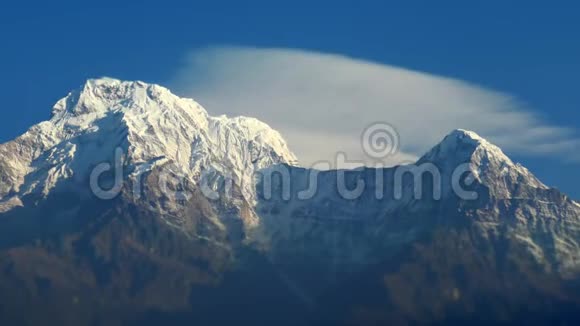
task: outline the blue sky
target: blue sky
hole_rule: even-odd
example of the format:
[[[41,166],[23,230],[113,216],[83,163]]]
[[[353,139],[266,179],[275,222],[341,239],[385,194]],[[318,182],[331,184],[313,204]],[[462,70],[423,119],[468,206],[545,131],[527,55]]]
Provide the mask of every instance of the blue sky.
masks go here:
[[[457,79],[514,96],[548,124],[580,130],[580,123],[575,114],[580,104],[577,78],[580,74],[580,22],[577,18],[580,4],[562,1],[553,6],[531,1],[488,1],[477,4],[460,1],[350,2],[331,2],[293,1],[280,5],[272,1],[224,2],[176,2],[144,1],[122,3],[99,1],[88,4],[60,2],[0,4],[0,39],[2,46],[0,53],[0,91],[3,117],[0,122],[0,141],[6,141],[25,131],[32,124],[47,118],[55,101],[90,77],[109,76],[124,79],[136,79],[170,85],[195,49],[218,45],[287,48],[335,54]],[[579,198],[580,163],[568,162],[565,153],[538,157],[519,152],[507,153],[527,166],[545,182]]]

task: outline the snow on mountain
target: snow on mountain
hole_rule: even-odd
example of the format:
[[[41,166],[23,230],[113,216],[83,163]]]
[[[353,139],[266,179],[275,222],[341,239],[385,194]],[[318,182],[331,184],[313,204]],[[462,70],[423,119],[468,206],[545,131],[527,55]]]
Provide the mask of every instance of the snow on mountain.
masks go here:
[[[501,149],[471,131],[454,130],[415,164],[390,168],[362,168],[353,170],[317,171],[294,166],[296,159],[279,133],[254,118],[211,116],[194,100],[181,98],[158,85],[104,78],[91,80],[56,103],[49,120],[37,124],[15,140],[0,145],[0,217],[3,243],[20,247],[5,252],[1,261],[6,283],[22,292],[22,283],[57,292],[62,287],[69,303],[69,285],[76,284],[85,293],[87,275],[94,275],[97,287],[79,302],[102,309],[92,301],[105,287],[113,291],[109,299],[97,302],[112,302],[118,312],[118,297],[137,298],[134,283],[153,284],[141,293],[147,302],[161,289],[170,291],[154,296],[165,312],[166,297],[185,298],[189,306],[192,296],[180,291],[185,289],[205,301],[207,292],[185,285],[184,280],[202,275],[221,278],[234,261],[255,274],[256,289],[279,290],[275,285],[278,278],[304,301],[313,302],[329,289],[350,289],[368,279],[374,291],[390,284],[405,298],[426,298],[442,309],[438,297],[403,291],[401,287],[452,294],[452,307],[466,299],[477,307],[488,289],[513,293],[512,280],[522,280],[525,289],[544,289],[544,276],[576,280],[580,274],[580,205],[558,191],[543,184],[532,173],[506,156]],[[120,196],[109,205],[95,199],[90,176],[106,162],[119,162],[125,186]],[[207,177],[209,189],[223,193],[226,178],[233,182],[232,196],[211,201],[198,191]],[[158,183],[166,171],[187,181],[168,182],[169,192]],[[288,178],[266,181],[255,176],[277,171]],[[455,180],[477,196],[465,198],[453,188]],[[168,198],[167,193],[182,190],[191,191],[191,198]],[[432,193],[440,177],[442,189],[440,199]],[[483,279],[483,291],[469,291]],[[364,189],[355,196],[352,190],[362,183]],[[137,197],[133,185],[143,186]],[[32,287],[28,293],[46,293]],[[64,228],[74,221],[74,231]],[[111,178],[105,174],[103,189]],[[221,301],[221,295],[209,295]],[[387,306],[394,306],[390,296]],[[16,210],[20,206],[33,209]]]
[[[165,88],[141,82],[128,82],[107,78],[88,80],[85,85],[57,102],[52,111],[51,119],[35,125],[24,134],[13,141],[0,145],[0,210],[7,210],[20,204],[22,198],[31,194],[46,196],[56,187],[70,181],[76,182],[88,190],[88,176],[94,166],[100,163],[114,160],[117,147],[123,150],[123,165],[126,170],[145,172],[157,164],[171,163],[180,170],[180,174],[193,180],[203,172],[216,171],[233,179],[236,184],[241,185],[244,197],[251,201],[253,197],[253,172],[277,163],[294,163],[296,158],[278,132],[256,119],[244,117],[229,118],[225,116],[212,117],[195,101],[178,97]]]
[[[440,168],[443,175],[449,179],[456,168],[465,163],[469,165],[467,169],[478,182],[486,186],[496,198],[512,198],[518,194],[513,193],[517,185],[521,184],[529,188],[547,190],[547,186],[540,181],[527,169],[518,163],[514,163],[500,148],[471,131],[457,129],[445,137],[442,141],[419,160],[418,165],[428,162],[434,163]]]
[[[382,169],[361,169],[349,171],[341,176],[337,170],[317,173],[318,191],[308,200],[299,200],[298,193],[307,188],[312,179],[312,170],[297,168],[292,169],[293,193],[289,200],[276,199],[262,202],[259,208],[261,227],[254,230],[252,237],[270,248],[270,254],[276,259],[277,251],[287,254],[292,243],[300,243],[301,255],[314,255],[318,253],[338,266],[342,264],[367,264],[380,256],[377,252],[415,241],[422,235],[438,228],[462,228],[469,224],[476,237],[487,239],[489,245],[501,240],[512,239],[523,246],[545,268],[564,273],[575,273],[580,267],[580,210],[579,205],[557,190],[545,186],[527,169],[511,160],[497,147],[473,132],[456,129],[413,165]],[[337,180],[343,177],[350,190],[358,183],[365,184],[364,191],[354,200],[342,197],[337,191]],[[429,179],[438,174],[441,180],[442,192],[440,200],[432,196],[431,183],[411,178],[424,172]],[[457,175],[465,178],[455,180],[475,197],[464,196],[450,186]],[[418,198],[415,188],[422,185],[424,190]],[[399,179],[403,183],[395,181],[405,173],[410,173],[410,178]],[[396,194],[398,186],[402,190],[399,198]]]
[[[525,168],[509,159],[499,148],[471,131],[455,130],[412,166],[434,165],[441,174],[443,185],[443,200],[414,198],[415,184],[404,181],[400,199],[394,193],[397,170],[405,167],[320,172],[292,167],[296,159],[279,133],[258,120],[244,117],[212,117],[195,101],[178,97],[162,86],[103,78],[86,81],[84,86],[63,98],[54,106],[50,120],[39,123],[13,141],[0,145],[0,213],[22,205],[30,198],[37,202],[62,189],[90,195],[89,179],[96,166],[104,162],[114,162],[118,153],[122,154],[123,177],[137,183],[141,176],[161,166],[195,184],[209,175],[212,190],[221,187],[219,178],[231,178],[241,195],[217,210],[217,214],[239,216],[244,220],[242,232],[249,243],[272,248],[271,255],[276,256],[277,250],[320,253],[338,264],[346,262],[364,263],[376,256],[376,250],[390,244],[413,241],[420,231],[442,222],[451,223],[467,219],[478,226],[483,234],[499,233],[519,239],[542,261],[550,261],[567,270],[579,267],[580,206],[556,190],[545,186]],[[255,172],[288,164],[292,193],[291,200],[264,200],[256,186]],[[457,168],[465,164],[478,200],[460,200],[452,196],[450,183]],[[367,187],[356,200],[344,198],[337,189],[341,173],[349,189],[362,179]],[[162,213],[175,217],[171,224],[187,223],[187,212],[174,205]],[[307,188],[313,177],[317,177],[319,188],[309,199],[297,199],[297,193]],[[159,203],[161,198],[145,198],[144,203]],[[156,210],[166,208],[156,204]]]

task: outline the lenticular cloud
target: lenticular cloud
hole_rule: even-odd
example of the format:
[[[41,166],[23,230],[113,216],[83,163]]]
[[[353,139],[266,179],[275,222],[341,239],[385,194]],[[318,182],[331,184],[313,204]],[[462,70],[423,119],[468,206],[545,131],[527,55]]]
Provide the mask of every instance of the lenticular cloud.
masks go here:
[[[172,87],[183,95],[193,97],[216,113],[255,116],[269,123],[283,134],[303,165],[310,165],[321,160],[333,162],[337,152],[344,152],[354,163],[371,161],[361,146],[361,135],[368,126],[381,121],[396,127],[400,141],[400,150],[397,155],[388,156],[386,163],[397,164],[414,160],[451,130],[461,128],[473,130],[497,144],[509,152],[530,155],[541,155],[580,152],[580,141],[574,130],[549,124],[510,95],[490,90],[459,80],[341,56],[300,50],[220,47],[194,51],[174,79]]]

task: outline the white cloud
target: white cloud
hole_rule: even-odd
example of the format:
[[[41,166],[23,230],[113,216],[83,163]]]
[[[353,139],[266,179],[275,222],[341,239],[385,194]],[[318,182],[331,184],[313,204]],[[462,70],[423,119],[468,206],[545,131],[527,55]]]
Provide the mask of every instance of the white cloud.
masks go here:
[[[509,152],[536,155],[559,155],[564,159],[579,159],[580,141],[574,130],[547,124],[513,97],[458,80],[340,56],[299,50],[228,47],[218,47],[193,51],[173,81],[172,86],[178,93],[195,98],[213,114],[244,115],[257,117],[280,131],[305,166],[321,160],[333,160],[337,151],[345,152],[349,159],[371,162],[361,149],[360,140],[362,131],[372,123],[384,121],[394,126],[399,131],[402,153],[388,159],[390,164],[412,160],[427,150],[455,128],[472,129]]]

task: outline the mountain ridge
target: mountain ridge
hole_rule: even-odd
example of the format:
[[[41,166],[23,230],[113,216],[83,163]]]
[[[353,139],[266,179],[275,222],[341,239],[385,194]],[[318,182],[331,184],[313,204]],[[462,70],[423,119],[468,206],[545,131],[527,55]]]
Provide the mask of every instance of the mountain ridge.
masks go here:
[[[115,148],[121,148],[137,170],[163,157],[177,163],[182,169],[181,173],[188,175],[211,169],[238,173],[232,177],[240,179],[248,177],[254,170],[276,163],[297,161],[279,134],[264,123],[252,118],[240,117],[233,118],[209,116],[201,106],[192,100],[179,98],[163,87],[139,82],[124,82],[114,79],[106,78],[87,81],[84,86],[57,102],[51,119],[36,125],[14,141],[0,145],[2,156],[0,166],[5,167],[2,177],[12,188],[0,187],[0,198],[5,197],[9,192],[27,194],[36,191],[46,195],[58,180],[70,178],[74,172],[86,174],[91,167],[100,163],[114,160]],[[48,170],[36,180],[24,182],[24,178],[43,169]],[[67,166],[67,163],[80,156],[83,160],[78,167]],[[40,161],[42,154],[50,163],[44,166]],[[245,195],[251,197],[247,188]],[[235,180],[241,183],[250,183],[246,181]]]
[[[118,129],[119,134],[127,131],[129,139],[114,140],[117,146],[131,146],[122,142],[134,142],[138,144],[130,154],[138,156],[142,164],[163,157],[167,157],[187,169],[193,169],[191,156],[196,153],[183,154],[175,149],[179,147],[181,151],[189,146],[181,146],[190,140],[161,142],[155,148],[144,140],[139,143],[140,137],[159,122],[147,120],[154,113],[146,109],[149,101],[168,102],[172,107],[162,108],[163,112],[154,114],[166,114],[167,110],[177,111],[184,116],[173,119],[173,123],[182,124],[176,120],[183,120],[199,129],[210,129],[216,133],[228,133],[233,129],[241,136],[237,138],[255,139],[259,138],[274,153],[280,156],[282,160],[272,160],[269,164],[282,163],[296,164],[297,160],[279,133],[257,119],[244,117],[228,118],[224,116],[208,119],[207,111],[193,100],[177,98],[164,87],[139,81],[127,82],[105,77],[98,79],[90,79],[79,89],[70,93],[54,106],[51,120],[42,122],[34,126],[23,135],[14,140],[0,145],[0,149],[6,158],[0,163],[17,177],[5,172],[2,177],[13,184],[21,184],[22,174],[30,174],[30,167],[18,165],[31,164],[33,160],[38,158],[39,153],[54,146],[58,142],[65,142],[76,130],[87,131],[99,131],[109,121],[103,121],[103,126],[98,125],[99,121],[106,119],[108,114],[122,114],[120,118],[110,118],[120,126],[111,129]],[[496,146],[491,144],[473,132],[461,129],[457,129],[448,134],[442,141],[418,160],[417,165],[428,161],[445,160],[451,157],[466,162],[476,158],[478,162],[492,158],[510,167],[515,166],[520,174],[525,174],[536,187],[542,188],[546,187],[521,165],[515,164]],[[449,143],[452,139],[456,141],[463,139],[464,145],[473,146],[473,153],[478,153],[479,157],[456,157],[463,154]],[[113,149],[109,148],[107,155],[99,154],[102,162],[112,159]],[[0,188],[0,200],[11,191],[16,192],[20,189],[7,189]],[[229,140],[222,136],[217,146],[226,146]],[[86,139],[88,143],[107,141],[102,135],[100,139]],[[446,151],[444,147],[452,147],[440,157],[434,157],[436,151]],[[232,162],[233,171],[242,168],[239,162]],[[186,135],[193,138],[192,142],[199,141],[194,131]],[[207,145],[207,141],[191,149],[192,152]],[[64,156],[74,150],[63,148]],[[32,143],[38,148],[32,149],[25,148]],[[20,140],[20,144],[11,147],[12,142]],[[172,134],[168,129],[164,129],[163,134]],[[220,159],[225,160],[228,156],[222,153]],[[175,138],[187,138],[178,134],[174,134]],[[154,152],[145,154],[142,148]],[[65,160],[62,156],[55,160]],[[264,168],[267,164],[263,164],[258,168]],[[75,144],[66,144],[75,148]],[[134,111],[129,115],[128,109]],[[14,157],[15,152],[21,154]],[[471,144],[466,143],[467,138]]]
[[[296,159],[279,133],[254,118],[211,117],[195,100],[180,99],[161,86],[105,78],[90,81],[55,104],[51,119],[35,126],[16,140],[0,145],[0,321],[4,315],[3,307],[49,306],[28,317],[49,319],[54,310],[68,323],[122,324],[152,314],[164,320],[185,316],[184,323],[200,319],[230,324],[236,315],[264,323],[281,320],[264,312],[266,306],[293,320],[308,318],[314,309],[342,312],[332,316],[315,314],[314,321],[355,318],[354,325],[374,316],[384,325],[389,321],[426,322],[487,315],[502,321],[503,315],[516,316],[527,303],[540,308],[542,302],[580,307],[573,285],[580,282],[580,205],[555,189],[547,187],[523,166],[513,162],[496,146],[472,132],[460,129],[453,131],[411,166],[322,171],[295,166]],[[441,181],[441,197],[435,196],[438,174]],[[343,288],[350,289],[352,296],[339,298]],[[358,184],[365,184],[361,192],[351,197]],[[482,299],[491,311],[477,309]],[[247,307],[252,314],[242,314],[237,307]],[[452,185],[477,196],[465,196]],[[225,300],[224,311],[215,311]],[[355,291],[358,284],[367,291]]]

